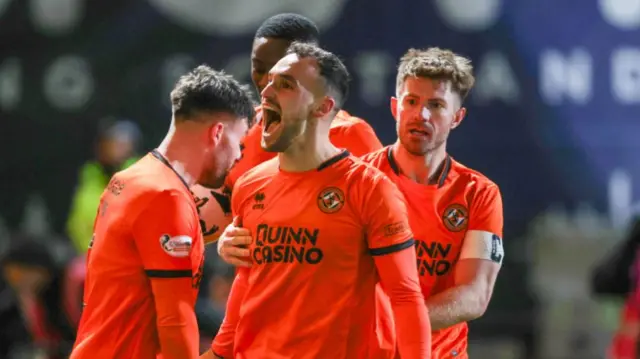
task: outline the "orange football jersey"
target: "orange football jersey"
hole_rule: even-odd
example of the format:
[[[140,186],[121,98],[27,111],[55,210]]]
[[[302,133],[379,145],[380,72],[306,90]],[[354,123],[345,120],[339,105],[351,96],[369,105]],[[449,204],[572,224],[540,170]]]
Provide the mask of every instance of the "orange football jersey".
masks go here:
[[[94,234],[87,256],[87,272],[83,299],[84,307],[71,359],[87,358],[96,359],[119,358],[154,358],[161,353],[161,344],[158,334],[158,326],[174,324],[173,312],[158,311],[157,295],[176,300],[176,306],[185,298],[192,308],[195,303],[204,263],[204,246],[195,202],[187,186],[162,155],[154,151],[127,169],[114,175],[103,194],[94,226]],[[163,280],[167,278],[184,278],[184,287],[173,288],[176,293],[158,293],[152,286],[152,280]],[[197,331],[192,335],[198,340]]]
[[[414,247],[403,199],[395,186],[379,171],[352,157],[345,151],[314,170],[298,173],[280,171],[277,158],[257,166],[239,179],[233,191],[232,207],[242,226],[251,230],[254,242],[249,246],[253,267],[239,271],[238,277],[247,276],[239,311],[239,317],[230,341],[225,340],[224,325],[211,347],[216,354],[236,358],[369,358],[378,349],[375,345],[376,313],[376,285],[379,279],[373,256],[385,256]],[[417,296],[406,303],[419,309],[423,305],[415,268],[408,265],[408,277],[391,281],[407,289],[389,288],[406,299]],[[415,315],[405,317],[406,326],[419,325]],[[418,292],[412,292],[412,282]],[[408,254],[416,258],[411,249]]]
[[[503,228],[503,212],[501,196],[497,185],[478,172],[468,168],[447,156],[439,179],[428,185],[419,184],[401,174],[393,156],[392,145],[363,157],[363,160],[384,172],[397,186],[406,199],[410,225],[415,237],[417,265],[424,297],[442,292],[454,285],[453,268],[458,259],[465,235],[468,230],[481,230],[494,234],[494,240],[501,241]],[[432,333],[432,359],[454,358],[459,359],[467,358],[467,338],[468,328],[465,322]]]
[[[332,123],[330,131],[330,140],[336,147],[345,149],[355,156],[360,156],[380,149],[382,146],[373,129],[365,120],[352,116],[347,112],[341,109],[335,117]],[[278,154],[264,151],[261,146],[262,126],[262,109],[260,105],[256,109],[256,123],[248,132],[244,138],[242,144],[243,149],[241,158],[232,169],[227,177],[227,187],[232,188],[238,178],[248,170],[259,164],[275,157]]]

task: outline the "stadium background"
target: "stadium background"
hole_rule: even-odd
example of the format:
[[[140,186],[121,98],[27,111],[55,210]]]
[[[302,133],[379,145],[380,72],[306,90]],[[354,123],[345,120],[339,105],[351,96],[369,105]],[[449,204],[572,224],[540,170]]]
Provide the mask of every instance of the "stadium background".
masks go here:
[[[453,157],[485,174],[500,186],[504,198],[506,259],[487,315],[472,325],[472,343],[479,358],[601,358],[617,317],[616,304],[591,299],[586,284],[589,267],[614,244],[628,223],[640,184],[640,0],[483,0],[385,1],[381,0],[175,1],[0,0],[0,214],[4,230],[0,236],[4,248],[15,231],[63,234],[80,166],[92,157],[99,120],[108,115],[136,121],[144,135],[143,150],[152,149],[163,137],[169,122],[168,94],[177,77],[201,62],[223,68],[249,83],[251,37],[261,22],[274,13],[289,11],[301,13],[316,21],[321,29],[323,46],[343,57],[355,79],[346,110],[369,121],[385,145],[395,140],[394,123],[389,113],[388,98],[393,93],[397,58],[410,47],[441,46],[473,58],[478,82],[468,102],[469,114],[462,127],[453,133],[449,145]]]

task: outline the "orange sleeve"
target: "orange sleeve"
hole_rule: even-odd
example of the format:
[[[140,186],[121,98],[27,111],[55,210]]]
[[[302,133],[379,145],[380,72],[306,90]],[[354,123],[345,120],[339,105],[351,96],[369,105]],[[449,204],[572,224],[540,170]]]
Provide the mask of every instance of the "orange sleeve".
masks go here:
[[[150,280],[154,299],[157,318],[156,320],[159,340],[163,359],[170,359],[199,358],[199,331],[193,305],[193,290],[190,278],[165,278]]]
[[[431,328],[427,308],[424,304],[424,300],[421,292],[417,270],[415,265],[416,257],[413,247],[385,255],[375,257],[375,262],[382,286],[389,297],[392,307],[399,352],[402,358],[417,359],[431,358]]]
[[[248,268],[240,267],[236,267],[236,275],[227,301],[227,305],[223,322],[216,336],[212,342],[211,347],[213,353],[219,357],[226,358],[233,358],[234,341],[236,328],[239,317],[239,313],[241,305],[247,286]],[[235,183],[231,203],[231,207],[234,218],[234,223],[241,226],[242,222],[241,205],[244,188],[243,183],[242,177]]]
[[[359,157],[369,153],[374,152],[382,148],[382,144],[375,133],[372,127],[367,123],[362,121],[351,126],[344,132],[345,140],[345,148],[349,150],[350,153],[357,157]]]
[[[226,358],[233,358],[234,341],[236,328],[239,318],[239,311],[247,288],[248,268],[238,268],[227,302],[225,317],[219,331],[213,341],[211,347],[213,353],[219,357]]]
[[[133,227],[133,233],[135,244],[142,261],[144,269],[150,278],[191,278],[192,261],[191,254],[191,248],[199,230],[199,218],[186,197],[177,191],[165,191],[156,195],[135,220]]]
[[[501,195],[497,185],[492,184],[478,191],[470,206],[469,221],[468,230],[477,230],[486,231],[498,235],[501,239],[503,235],[503,207]]]
[[[197,214],[185,197],[178,192],[166,191],[157,195],[134,221],[133,230],[134,241],[143,264],[144,269],[151,282],[156,312],[156,322],[163,358],[198,358],[199,351],[198,326],[193,308],[192,267],[191,249],[199,224]]]
[[[354,156],[359,157],[382,148],[382,144],[377,137],[373,129],[369,124],[362,120],[358,120],[358,121],[347,126],[340,126],[332,130],[330,134],[330,139],[333,145],[339,148],[346,149]]]
[[[366,185],[369,192],[366,197],[362,207],[364,210],[364,221],[367,228],[367,238],[370,251],[372,255],[383,255],[408,248],[414,245],[413,235],[409,227],[407,210],[403,196],[397,188],[387,177],[382,174],[378,174],[372,186]]]
[[[381,284],[391,302],[396,330],[398,347],[402,358],[430,358],[431,330],[427,311],[421,291],[417,269],[415,265],[416,261],[414,242],[408,221],[408,215],[404,199],[395,185],[385,175],[379,175],[364,205],[367,227],[367,236],[371,253],[374,257]]]

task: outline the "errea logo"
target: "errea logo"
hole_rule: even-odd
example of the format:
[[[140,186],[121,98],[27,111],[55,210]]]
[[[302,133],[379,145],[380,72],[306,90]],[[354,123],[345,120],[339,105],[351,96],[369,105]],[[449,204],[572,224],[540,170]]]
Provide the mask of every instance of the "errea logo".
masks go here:
[[[257,192],[254,197],[254,202],[255,202],[251,208],[255,210],[260,209],[260,210],[264,209],[264,205],[263,201],[265,200],[265,194],[262,192]]]

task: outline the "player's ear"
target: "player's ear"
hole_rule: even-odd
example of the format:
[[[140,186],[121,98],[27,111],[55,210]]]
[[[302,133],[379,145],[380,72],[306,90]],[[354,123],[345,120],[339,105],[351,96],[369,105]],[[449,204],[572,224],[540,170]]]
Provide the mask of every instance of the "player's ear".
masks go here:
[[[460,107],[455,113],[453,122],[451,124],[450,129],[454,129],[460,125],[466,115],[466,108],[464,107]]]
[[[321,118],[325,116],[331,112],[335,107],[336,103],[335,99],[329,96],[325,96],[318,106],[314,112],[313,110],[313,116],[319,118]]]
[[[222,140],[222,136],[224,131],[224,124],[221,122],[214,122],[209,128],[208,135],[209,140],[210,139],[211,143],[213,146],[217,146],[220,142]]]
[[[397,116],[397,98],[393,96],[390,99],[390,107],[392,115],[396,121],[398,121]]]

